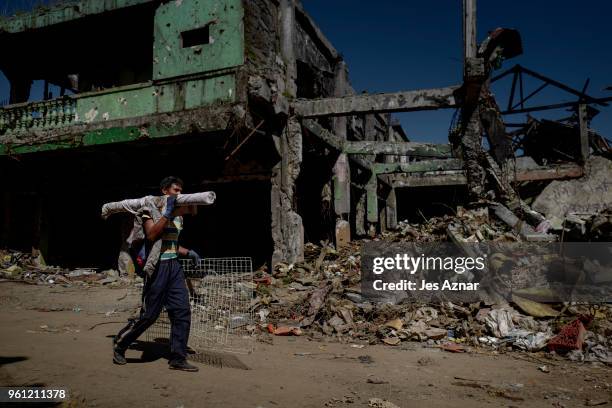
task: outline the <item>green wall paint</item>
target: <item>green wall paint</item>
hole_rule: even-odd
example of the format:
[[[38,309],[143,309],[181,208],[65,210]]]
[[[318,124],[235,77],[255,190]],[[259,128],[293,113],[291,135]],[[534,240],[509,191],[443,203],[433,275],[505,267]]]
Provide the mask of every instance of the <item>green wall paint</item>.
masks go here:
[[[50,8],[43,8],[37,9],[29,13],[25,13],[9,18],[0,18],[0,32],[4,31],[10,33],[14,33],[36,29],[62,23],[92,15],[137,5],[151,2],[156,0],[84,0],[77,3],[73,3],[55,6]]]
[[[112,92],[101,95],[95,95],[79,98],[77,101],[77,122],[82,123],[98,123],[103,121],[123,119],[151,114],[155,112],[154,93],[154,87],[146,87],[146,88]]]
[[[159,4],[155,18],[153,77],[153,82],[76,96],[76,115],[75,124],[98,124],[103,122],[142,117],[158,113],[168,113],[208,106],[213,104],[234,102],[237,94],[235,68],[244,63],[244,33],[243,22],[244,12],[242,0],[173,0]],[[148,2],[152,0],[85,0],[77,4],[79,8],[69,7],[56,7],[44,12],[34,12],[10,19],[0,20],[0,29],[9,32],[32,30],[53,24],[58,24],[90,15]],[[31,143],[20,148],[14,142],[10,149],[0,143],[0,155],[20,152],[33,152],[61,148],[74,147],[75,143],[58,141],[41,144]],[[209,43],[183,48],[184,32],[209,26]],[[122,140],[115,137],[113,132],[97,133],[83,137],[85,144],[111,143]],[[29,130],[18,134],[29,137]],[[132,140],[128,131],[126,140]],[[6,135],[11,135],[14,130],[9,130]],[[127,135],[122,129],[118,134]],[[90,138],[94,143],[85,143]]]
[[[159,113],[165,113],[187,109],[192,109],[222,102],[233,102],[235,98],[235,75],[231,74],[212,78],[170,83],[166,85],[156,86],[150,86],[138,89],[120,90],[101,95],[93,95],[77,99],[77,117],[79,123],[97,123],[105,121],[131,118]]]
[[[241,0],[185,0],[181,1],[172,1],[162,5],[157,9],[155,20],[154,63],[153,76],[156,80],[229,68],[242,65],[244,61],[244,51],[243,9]],[[189,47],[183,47],[183,33],[193,30],[203,28],[208,26],[209,30],[208,44],[197,45]]]

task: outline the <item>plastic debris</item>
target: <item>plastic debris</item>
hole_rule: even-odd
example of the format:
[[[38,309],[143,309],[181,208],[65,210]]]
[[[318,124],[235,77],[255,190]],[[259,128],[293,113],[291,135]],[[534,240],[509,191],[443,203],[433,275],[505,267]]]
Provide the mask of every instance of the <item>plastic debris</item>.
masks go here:
[[[269,332],[274,335],[281,336],[298,336],[302,335],[302,332],[300,328],[296,327],[283,326],[277,327],[275,329],[274,325],[270,324],[267,327]]]
[[[402,329],[403,325],[403,322],[398,318],[399,319],[394,319],[385,323],[385,326],[390,327],[396,330],[398,330]]]
[[[449,342],[448,342],[439,347],[443,350],[454,353],[461,353],[466,352],[466,350],[464,346],[455,343]]]
[[[333,249],[326,242],[321,245],[305,244],[305,261],[293,264],[280,264],[269,272],[265,267],[255,273],[255,280],[270,284],[255,286],[254,308],[258,325],[263,331],[279,335],[295,335],[291,328],[299,327],[302,335],[315,339],[325,336],[349,344],[381,344],[398,347],[407,342],[420,342],[423,347],[433,347],[452,352],[468,352],[476,348],[487,348],[496,350],[536,352],[544,350],[559,330],[555,320],[562,316],[574,316],[588,312],[588,305],[564,308],[562,304],[540,303],[537,299],[550,297],[550,290],[542,287],[520,289],[511,299],[500,302],[464,304],[447,302],[423,304],[408,301],[397,304],[385,304],[372,302],[361,294],[360,253],[362,241],[355,241],[340,250]],[[488,221],[485,213],[473,213],[463,210],[458,217],[439,217],[422,224],[400,223],[400,231],[389,233],[379,239],[403,239],[403,233],[412,240],[428,241],[449,239],[446,233],[446,226],[453,221],[463,226],[459,229],[462,234],[481,232],[485,238],[505,239],[506,229]],[[612,325],[605,324],[612,316],[612,308],[605,304],[597,312],[598,323],[583,356],[571,356],[586,361],[607,361],[611,340]],[[496,253],[497,269],[506,267],[525,268],[530,275],[528,255],[514,259]],[[270,323],[273,329],[266,329]]]
[[[505,306],[504,308],[496,309],[491,310],[484,318],[484,321],[490,331],[495,337],[502,338],[507,336],[515,327],[512,318],[517,312],[509,306]]]
[[[585,325],[589,325],[592,320],[591,316],[582,315],[577,319],[563,327],[558,335],[552,338],[548,343],[548,347],[551,351],[562,352],[566,352],[572,350],[581,350],[582,348],[586,333]]]

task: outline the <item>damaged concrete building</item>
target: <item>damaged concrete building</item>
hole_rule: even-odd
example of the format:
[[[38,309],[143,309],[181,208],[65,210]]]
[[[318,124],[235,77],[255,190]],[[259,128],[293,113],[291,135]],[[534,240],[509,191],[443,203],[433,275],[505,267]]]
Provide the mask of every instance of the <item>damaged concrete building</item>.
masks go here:
[[[80,0],[0,19],[0,69],[11,83],[7,104],[0,108],[0,170],[4,182],[0,204],[0,246],[20,249],[39,248],[51,263],[78,266],[113,266],[123,242],[118,232],[127,220],[101,221],[99,214],[102,203],[156,193],[158,180],[171,173],[186,179],[185,192],[215,190],[219,201],[189,222],[184,234],[188,246],[201,249],[206,256],[252,256],[257,263],[301,260],[305,242],[335,241],[338,246],[354,238],[375,234],[397,225],[399,207],[409,208],[414,189],[427,187],[443,195],[449,186],[461,192],[459,202],[485,199],[491,183],[498,199],[514,210],[524,208],[515,195],[515,183],[581,177],[583,164],[594,144],[601,148],[602,139],[588,136],[589,106],[607,103],[578,91],[576,135],[581,154],[561,162],[541,153],[536,162],[508,170],[517,150],[541,152],[528,136],[506,133],[501,111],[489,90],[491,74],[502,60],[522,53],[519,34],[513,30],[496,29],[480,47],[476,44],[475,0],[464,1],[465,61],[464,83],[441,88],[382,94],[356,94],[350,83],[346,62],[299,3],[293,0]],[[460,114],[446,145],[410,142],[392,113],[455,108]],[[533,125],[522,133],[547,132],[545,122]],[[34,81],[42,84],[42,97],[34,101]],[[482,151],[482,136],[487,136],[491,152]],[[521,106],[530,96],[521,95]],[[511,143],[522,136],[520,146]]]

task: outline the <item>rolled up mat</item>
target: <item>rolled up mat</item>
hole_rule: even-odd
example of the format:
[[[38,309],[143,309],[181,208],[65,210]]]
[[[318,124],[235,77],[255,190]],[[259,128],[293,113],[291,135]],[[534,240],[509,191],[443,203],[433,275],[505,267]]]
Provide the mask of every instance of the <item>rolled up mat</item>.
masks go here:
[[[151,204],[158,208],[162,208],[165,204],[165,196],[147,196],[139,199],[129,199],[117,202],[106,203],[102,206],[101,215],[103,219],[107,219],[110,216],[117,213],[127,213],[137,214],[141,208]],[[182,194],[177,196],[176,202],[175,206],[191,206],[210,205],[214,203],[216,199],[216,195],[215,192],[210,191],[208,192],[204,192],[189,194]]]

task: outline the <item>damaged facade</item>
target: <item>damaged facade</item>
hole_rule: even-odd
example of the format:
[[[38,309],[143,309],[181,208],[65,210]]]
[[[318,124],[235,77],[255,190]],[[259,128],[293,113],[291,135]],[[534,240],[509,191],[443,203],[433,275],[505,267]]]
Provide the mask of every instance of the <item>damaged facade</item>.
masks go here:
[[[546,122],[533,123],[512,134],[506,131],[503,114],[489,88],[492,73],[503,60],[522,53],[519,34],[513,30],[497,29],[479,48],[476,43],[475,4],[465,1],[465,82],[441,88],[372,95],[356,93],[350,84],[347,65],[299,3],[292,0],[118,0],[111,2],[85,0],[0,20],[1,70],[11,83],[9,103],[0,109],[0,172],[8,175],[1,202],[0,247],[40,249],[51,263],[114,265],[123,240],[116,234],[121,220],[103,222],[98,215],[102,203],[154,193],[159,179],[168,174],[180,175],[187,183],[185,191],[216,190],[218,203],[193,220],[184,235],[190,247],[201,248],[206,256],[244,255],[253,257],[257,263],[303,261],[305,242],[335,241],[339,247],[352,239],[396,228],[401,208],[415,188],[459,188],[465,200],[481,203],[491,199],[504,203],[522,219],[531,209],[517,197],[522,184],[580,177],[590,152],[607,152],[607,141],[587,129],[593,106],[607,103],[582,92],[576,104],[576,120],[560,152],[546,151],[536,134],[552,132]],[[412,143],[390,114],[433,109],[456,109],[461,112],[447,144]],[[31,102],[32,82],[44,80],[43,101]],[[529,154],[535,160],[524,167],[513,161],[517,154]],[[487,136],[491,152],[482,149],[482,137]],[[521,105],[530,98],[521,94]]]

